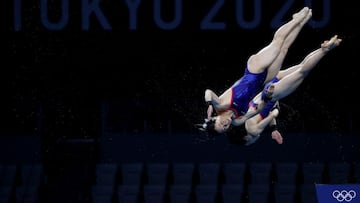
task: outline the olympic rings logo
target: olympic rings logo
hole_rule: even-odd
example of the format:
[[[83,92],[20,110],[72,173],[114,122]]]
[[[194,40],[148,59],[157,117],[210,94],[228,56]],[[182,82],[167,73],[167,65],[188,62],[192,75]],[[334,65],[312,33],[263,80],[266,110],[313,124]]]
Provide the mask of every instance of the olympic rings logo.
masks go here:
[[[349,202],[353,200],[356,196],[356,192],[353,190],[348,191],[344,190],[340,191],[338,190],[334,190],[336,191],[333,191],[332,195],[338,202],[342,202],[344,201]]]

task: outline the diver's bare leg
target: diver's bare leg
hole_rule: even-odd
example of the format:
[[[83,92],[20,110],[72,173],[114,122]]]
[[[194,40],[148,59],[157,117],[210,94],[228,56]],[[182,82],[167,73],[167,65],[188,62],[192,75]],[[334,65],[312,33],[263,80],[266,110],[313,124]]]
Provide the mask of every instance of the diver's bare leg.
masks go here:
[[[295,71],[281,79],[279,82],[273,84],[274,86],[274,91],[272,95],[272,99],[278,100],[285,97],[295,91],[298,87],[303,81],[309,73],[319,62],[329,51],[336,47],[340,44],[341,40],[336,35],[329,40],[322,43],[321,48],[319,48],[307,55],[301,63],[291,68],[295,69]]]
[[[276,58],[279,54],[286,38],[293,32],[297,33],[300,31],[296,29],[307,17],[310,9],[305,6],[302,10],[295,14],[292,20],[285,24],[280,27],[275,33],[272,42],[264,48],[257,53],[251,56],[248,61],[248,68],[250,72],[254,73],[258,73],[262,72],[271,65]],[[293,35],[296,36],[297,34]]]
[[[289,47],[291,46],[302,29],[303,27],[309,20],[312,16],[312,10],[310,9],[306,16],[293,30],[293,31],[289,33],[281,47],[280,53],[279,54],[270,66],[269,66],[266,80],[264,81],[266,82],[270,80],[276,76],[279,72],[283,64],[284,59],[286,56],[288,52]]]

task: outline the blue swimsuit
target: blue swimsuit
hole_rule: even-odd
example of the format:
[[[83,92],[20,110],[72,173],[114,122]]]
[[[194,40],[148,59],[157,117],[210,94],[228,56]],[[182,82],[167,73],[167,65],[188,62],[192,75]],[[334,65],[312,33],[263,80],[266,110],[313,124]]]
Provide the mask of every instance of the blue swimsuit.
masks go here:
[[[267,71],[260,73],[255,74],[250,72],[249,71],[246,67],[244,76],[242,77],[232,85],[232,93],[231,104],[229,108],[228,109],[232,110],[236,113],[236,118],[240,116],[245,114],[248,110],[249,106],[249,103],[256,95],[262,88],[267,75]]]
[[[263,118],[267,117],[276,103],[276,101],[268,100],[270,101],[267,101],[264,107],[259,113],[262,118]],[[271,84],[275,83],[279,81],[279,79],[275,77],[276,78],[274,78],[270,81],[267,83],[266,84],[263,91],[261,96],[263,100],[265,97],[264,91],[271,85],[269,84]]]

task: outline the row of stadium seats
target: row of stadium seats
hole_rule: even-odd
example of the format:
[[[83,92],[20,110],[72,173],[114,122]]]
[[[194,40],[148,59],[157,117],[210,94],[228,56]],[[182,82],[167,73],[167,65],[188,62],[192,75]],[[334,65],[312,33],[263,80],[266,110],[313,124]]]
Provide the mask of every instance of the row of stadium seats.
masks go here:
[[[251,162],[247,163],[124,163],[120,164],[108,163],[99,163],[96,167],[96,177],[94,185],[92,187],[92,203],[103,202],[119,202],[136,203],[143,202],[172,203],[176,202],[189,203],[194,203],[211,202],[216,203],[247,202],[251,203],[256,202],[268,203],[287,202],[291,203],[312,202],[316,203],[315,186],[316,183],[335,183],[339,184],[348,183],[360,183],[360,165],[345,163],[311,163],[281,162],[277,163],[265,162]]]
[[[276,183],[297,185],[302,184],[327,183],[354,183],[360,181],[359,171],[360,165],[352,164],[343,162],[341,163],[310,163],[282,162],[278,163],[264,162],[252,162],[246,163],[241,163],[124,163],[120,164],[110,163],[100,163],[96,165],[96,175],[95,184],[119,185],[164,184],[166,185],[173,184],[199,185],[208,184],[218,185],[223,184],[240,184],[244,185],[253,184],[274,184]]]
[[[207,163],[149,163],[137,162],[135,163],[96,163],[93,167],[88,193],[88,203],[107,202],[117,203],[125,202],[129,203],[134,202],[138,203],[143,202],[172,203],[176,202],[191,203],[211,202],[218,203],[243,202],[267,202],[271,203],[284,202],[293,202],[297,203],[306,202],[316,202],[315,183],[329,183],[333,184],[354,183],[360,183],[360,164],[342,162],[330,163],[265,162]],[[42,192],[47,191],[51,194],[51,186],[47,184],[47,174],[43,171],[43,164],[5,165],[0,165],[0,202],[9,203],[29,203],[42,202]]]
[[[41,202],[41,194],[42,190],[45,185],[46,181],[46,177],[44,173],[43,166],[40,164],[32,164],[16,165],[12,164],[2,165],[0,163],[0,203],[11,203],[13,202],[18,203],[22,202],[27,203],[36,203]]]

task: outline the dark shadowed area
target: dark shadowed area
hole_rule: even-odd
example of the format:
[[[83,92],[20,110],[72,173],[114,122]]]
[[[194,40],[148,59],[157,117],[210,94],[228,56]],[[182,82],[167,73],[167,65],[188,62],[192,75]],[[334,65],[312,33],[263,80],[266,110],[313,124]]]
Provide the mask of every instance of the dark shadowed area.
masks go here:
[[[357,95],[359,91],[359,72],[358,58],[360,43],[360,34],[358,29],[359,7],[355,1],[275,1],[213,1],[198,3],[188,0],[169,1],[83,0],[79,1],[53,0],[13,0],[4,2],[1,11],[3,40],[1,44],[3,61],[1,78],[2,90],[0,137],[0,163],[7,164],[41,163],[44,167],[48,178],[49,194],[42,198],[51,202],[64,190],[74,202],[89,202],[89,186],[77,192],[59,189],[74,180],[74,187],[89,185],[95,164],[101,162],[117,163],[126,162],[214,162],[270,161],[321,162],[335,161],[358,162],[360,122]],[[268,44],[279,26],[291,19],[293,13],[301,9],[305,4],[313,9],[313,17],[303,29],[291,47],[283,64],[285,68],[298,63],[311,51],[319,47],[322,42],[335,34],[343,39],[341,45],[324,57],[296,91],[281,101],[281,110],[278,122],[285,139],[284,145],[278,146],[270,137],[267,130],[259,141],[250,147],[238,146],[225,137],[209,138],[194,128],[194,124],[203,122],[206,112],[204,90],[209,88],[220,94],[242,76],[248,57]]]

